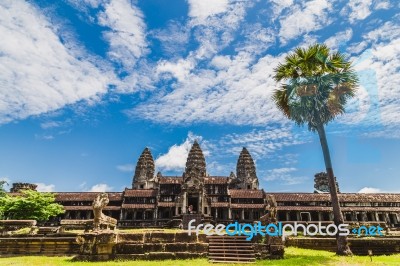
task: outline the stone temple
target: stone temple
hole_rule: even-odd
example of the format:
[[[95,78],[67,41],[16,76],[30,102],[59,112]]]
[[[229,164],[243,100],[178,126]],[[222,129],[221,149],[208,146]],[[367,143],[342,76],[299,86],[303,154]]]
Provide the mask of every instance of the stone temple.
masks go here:
[[[293,221],[333,221],[333,216],[326,174],[320,173],[315,175],[315,188],[314,193],[283,193],[267,192],[259,188],[259,183],[254,162],[248,150],[243,148],[237,160],[236,173],[231,172],[229,176],[211,176],[206,169],[206,163],[203,153],[199,144],[195,141],[188,156],[184,173],[180,176],[163,176],[160,172],[155,175],[155,163],[150,150],[145,148],[138,160],[132,182],[132,187],[120,192],[112,192],[108,193],[110,201],[105,210],[105,214],[117,219],[119,227],[164,226],[188,213],[201,215],[202,219],[219,223],[228,223],[235,221],[251,223],[257,220],[266,213],[268,195],[273,195],[277,203],[277,215],[278,221],[286,222]],[[345,222],[367,221],[384,223],[389,227],[399,226],[400,217],[400,194],[392,194],[382,193],[376,194],[340,193],[339,198]],[[92,202],[98,193],[90,192],[57,192],[56,197],[57,202],[63,205],[66,211],[59,219],[92,219]]]

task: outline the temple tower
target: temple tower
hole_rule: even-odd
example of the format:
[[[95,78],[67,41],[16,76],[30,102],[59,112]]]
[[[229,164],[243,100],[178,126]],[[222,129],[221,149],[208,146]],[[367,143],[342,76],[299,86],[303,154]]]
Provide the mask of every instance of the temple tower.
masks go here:
[[[139,158],[136,166],[132,184],[132,188],[143,189],[148,189],[153,187],[154,179],[155,166],[153,157],[149,149],[146,147],[142,153]]]
[[[314,179],[314,193],[329,193],[330,191],[328,176],[326,172],[323,172],[315,174]],[[335,180],[337,188],[337,192],[340,193],[339,187],[335,176]]]
[[[258,185],[259,185],[254,162],[250,154],[244,146],[239,156],[237,163],[236,174],[238,181],[239,181],[237,185],[239,189],[258,189]]]
[[[199,144],[196,140],[192,146],[189,152],[186,164],[185,172],[183,174],[183,181],[181,198],[180,205],[182,209],[182,213],[187,214],[189,213],[199,215],[203,213],[204,208],[206,204],[204,197],[204,179],[206,176],[206,165],[205,158]]]
[[[185,180],[192,178],[195,178],[201,180],[206,176],[206,164],[204,156],[200,146],[197,141],[195,141],[190,151],[189,152],[186,164],[184,175]]]

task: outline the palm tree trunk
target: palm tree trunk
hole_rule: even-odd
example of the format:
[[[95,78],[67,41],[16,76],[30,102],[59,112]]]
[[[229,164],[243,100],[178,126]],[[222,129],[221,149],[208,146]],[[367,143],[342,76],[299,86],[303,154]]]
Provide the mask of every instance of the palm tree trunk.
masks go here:
[[[330,189],[331,200],[332,204],[334,217],[334,221],[337,226],[344,222],[343,216],[341,211],[338,196],[338,191],[331,161],[329,149],[325,132],[324,125],[320,123],[317,128],[323,153],[326,169],[328,177],[328,181]],[[353,255],[348,245],[347,236],[341,236],[338,234],[336,235],[337,243],[337,255]]]

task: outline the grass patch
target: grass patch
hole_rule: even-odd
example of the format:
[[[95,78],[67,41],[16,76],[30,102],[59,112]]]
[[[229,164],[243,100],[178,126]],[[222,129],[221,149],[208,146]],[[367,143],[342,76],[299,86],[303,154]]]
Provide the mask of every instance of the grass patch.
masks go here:
[[[285,249],[285,259],[281,260],[269,260],[257,261],[257,263],[252,265],[265,265],[288,266],[293,265],[297,266],[320,265],[376,265],[400,265],[400,254],[388,256],[373,256],[371,263],[369,256],[338,257],[333,252],[295,248],[293,247],[289,247]],[[168,266],[198,265],[200,266],[211,265],[221,266],[232,265],[240,265],[238,264],[210,264],[207,259],[179,260],[149,261],[121,261],[99,262],[72,262],[70,257],[55,257],[33,256],[20,257],[0,258],[0,265],[20,266],[24,265],[37,265],[54,266],[52,265],[85,266],[93,265],[102,266],[126,266],[130,265],[157,266],[163,265]]]

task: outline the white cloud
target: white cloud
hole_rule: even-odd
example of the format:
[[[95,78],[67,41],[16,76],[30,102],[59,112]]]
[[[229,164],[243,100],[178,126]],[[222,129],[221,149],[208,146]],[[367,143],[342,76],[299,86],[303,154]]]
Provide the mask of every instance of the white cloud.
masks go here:
[[[353,34],[353,32],[351,28],[349,28],[344,31],[342,31],[337,33],[333,36],[329,38],[325,41],[325,44],[332,49],[333,49],[337,50],[340,46],[344,46],[348,44],[347,43],[351,38]]]
[[[329,24],[328,12],[331,8],[331,4],[326,0],[314,0],[308,1],[302,5],[293,5],[290,10],[288,15],[283,17],[280,21],[281,27],[279,33],[280,38],[281,36],[281,42],[284,44],[289,40],[299,36],[305,33],[308,33],[312,31],[318,30],[325,26]]]
[[[350,0],[347,6],[342,10],[341,14],[344,16],[349,16],[349,20],[352,24],[353,23],[358,20],[362,20],[366,18],[371,14],[371,10],[372,0]]]
[[[148,100],[136,106],[129,114],[161,123],[183,124],[198,122],[230,123],[241,125],[264,125],[269,122],[281,123],[283,116],[270,98],[277,85],[273,79],[273,70],[282,59],[284,54],[277,57],[267,55],[255,61],[255,56],[247,52],[240,52],[231,59],[217,57],[211,64],[218,66],[219,70],[196,68],[183,80],[177,82],[173,85],[174,90],[164,95],[157,94]]]
[[[202,138],[201,136],[194,135],[193,133],[189,132],[188,136],[184,142],[178,145],[176,144],[169,148],[168,152],[164,154],[159,156],[155,161],[156,167],[166,171],[174,170],[178,171],[180,170],[184,170],[189,152],[192,146],[194,141],[197,140],[201,146],[204,154],[206,157],[209,153],[207,149],[206,150],[206,145],[203,145]]]
[[[240,134],[234,133],[224,136],[219,142],[220,149],[228,153],[236,155],[240,153],[242,147],[246,147],[254,158],[258,158],[267,157],[272,154],[275,154],[277,150],[280,150],[285,147],[305,143],[310,141],[310,138],[306,136],[301,136],[297,133],[293,133],[292,126],[282,125],[278,127],[270,127],[260,130],[255,129],[249,132]]]
[[[16,119],[20,119],[58,109],[68,104],[74,103],[83,99],[94,100],[107,91],[108,82],[114,78],[113,74],[104,68],[102,63],[86,54],[75,44],[68,40],[62,44],[57,34],[60,30],[38,11],[35,7],[24,1],[10,1],[6,0],[0,2],[0,34],[2,38],[0,45],[0,124]]]
[[[55,185],[51,184],[47,185],[43,183],[36,183],[37,187],[37,191],[42,192],[54,192],[55,190]]]
[[[125,68],[131,72],[138,59],[144,55],[147,51],[146,32],[145,34],[146,26],[143,20],[143,14],[130,0],[112,0],[104,6],[104,12],[101,12],[98,17],[100,25],[105,26],[110,28],[110,30],[104,32],[104,36],[110,44],[110,48],[109,55],[111,59],[122,64]]]
[[[189,16],[196,19],[200,22],[204,22],[208,17],[218,14],[226,12],[229,6],[229,1],[227,0],[204,0],[200,1],[196,0],[188,0],[189,8]]]
[[[116,167],[119,171],[124,172],[133,172],[135,169],[135,165],[131,164],[125,164],[123,165],[117,165]]]
[[[180,59],[175,63],[167,61],[164,60],[158,63],[156,71],[158,73],[156,74],[169,73],[176,78],[177,78],[177,80],[181,82],[185,80],[189,75],[191,70],[194,68],[194,64],[193,60],[188,59],[184,60],[185,59]]]
[[[297,171],[299,169],[291,167],[287,167],[285,168],[277,168],[270,170],[268,170],[266,175],[263,179],[267,181],[278,181],[283,182],[284,185],[294,185],[302,183],[309,178],[301,176],[293,176],[293,173]]]
[[[100,183],[100,184],[93,185],[88,191],[89,192],[108,192],[112,190],[114,188],[104,183]]]
[[[356,193],[382,193],[381,189],[377,188],[367,187],[365,187],[361,189]]]
[[[41,123],[40,125],[42,129],[47,129],[59,127],[62,125],[61,122],[55,121],[49,121],[47,122]]]

